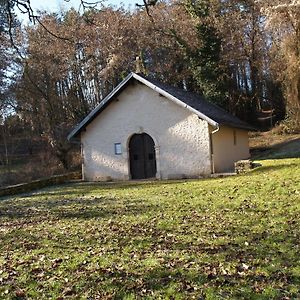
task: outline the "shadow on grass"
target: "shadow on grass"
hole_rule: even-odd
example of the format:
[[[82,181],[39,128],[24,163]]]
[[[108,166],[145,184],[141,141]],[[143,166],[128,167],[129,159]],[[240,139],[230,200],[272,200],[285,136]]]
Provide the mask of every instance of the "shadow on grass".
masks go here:
[[[91,192],[103,189],[106,190],[112,189],[115,190],[125,190],[130,189],[150,187],[162,185],[169,185],[176,184],[193,181],[198,180],[196,179],[176,179],[172,180],[137,180],[123,181],[101,182],[82,182],[75,185],[84,191],[84,189],[89,190],[87,191]]]
[[[121,182],[117,181],[111,182],[81,182],[61,184],[60,185],[47,187],[36,190],[33,191],[11,196],[6,196],[0,197],[0,200],[10,200],[17,197],[27,198],[44,197],[50,196],[62,197],[70,195],[74,195],[76,197],[84,196],[87,194],[92,194],[95,192],[99,192],[102,190],[125,190],[139,188],[156,187],[154,186],[177,184],[186,182],[190,181],[194,181],[197,179],[180,179],[182,180],[177,180],[159,181],[155,180],[151,181],[146,181],[142,180],[138,181],[131,181]]]
[[[189,182],[198,181],[212,180],[215,178],[203,178],[201,179],[189,179],[167,180],[157,181],[159,180],[147,181],[142,180],[140,181],[134,181],[120,182],[116,181],[112,182],[79,182],[62,184],[43,188],[29,192],[8,196],[4,196],[0,197],[0,201],[8,201],[17,198],[30,198],[35,199],[41,197],[59,197],[63,198],[69,196],[79,197],[83,197],[86,195],[96,194],[100,194],[102,190],[120,190],[124,191],[134,189],[142,189],[161,186],[166,185],[172,185]]]
[[[300,156],[300,139],[296,139],[294,140],[277,144],[271,147],[272,148],[264,149],[253,149],[254,154],[252,158],[256,160],[280,159],[295,158],[299,158]]]
[[[150,211],[159,211],[159,205],[151,205],[147,204],[147,205],[143,204],[142,200],[138,205],[137,203],[133,205],[120,207],[116,206],[102,207],[98,207],[92,208],[85,206],[78,209],[66,210],[56,210],[54,213],[60,218],[76,218],[87,219],[102,218],[109,219],[113,217],[128,216],[136,216],[146,214]]]
[[[286,168],[287,169],[294,166],[298,166],[298,164],[294,163],[293,164],[287,165],[288,164],[283,164],[268,166],[260,166],[252,170],[251,171],[244,174],[241,176],[247,176],[251,177],[254,174],[268,173],[269,172],[278,171]]]
[[[97,263],[97,268],[91,268],[89,258],[75,270],[65,264],[63,276],[67,278],[70,271],[76,272],[76,279],[71,283],[75,285],[74,296],[82,294],[84,290],[89,292],[89,297],[100,299],[298,299],[299,290],[289,290],[292,285],[297,286],[300,281],[300,276],[289,272],[295,264],[294,260],[283,252],[276,252],[276,258],[281,262],[277,267],[270,268],[268,272],[260,271],[261,268],[266,268],[269,263],[268,258],[273,248],[254,240],[252,249],[242,250],[239,244],[231,245],[230,249],[218,247],[216,252],[210,252],[203,244],[203,249],[199,248],[199,252],[195,251],[189,245],[185,245],[184,249],[178,248],[173,244],[174,252],[170,252],[164,244],[154,249],[149,249],[148,252],[155,263],[153,266],[147,264],[143,257],[147,257],[145,249],[138,249],[131,253],[125,254],[132,254],[133,259],[129,261],[120,259],[118,263],[113,262],[104,266]],[[205,260],[199,259],[201,252],[209,254],[210,258]],[[232,267],[228,270],[223,268],[224,262],[224,255],[226,255],[226,263]],[[23,249],[29,249],[35,246],[33,243],[27,242]],[[56,274],[56,269],[48,269],[47,274],[51,276]],[[265,287],[273,287],[269,295],[265,292]],[[120,256],[124,255],[121,250],[119,254],[117,249],[115,254]],[[98,259],[92,256],[93,266]],[[30,271],[28,276],[37,280]],[[65,239],[60,246],[64,248]],[[266,236],[261,236],[261,240],[265,240]],[[274,289],[277,294],[273,296]],[[129,294],[133,297],[126,298]],[[221,257],[214,255],[219,253]],[[274,238],[269,235],[270,240]],[[75,284],[79,281],[81,285]]]
[[[90,276],[88,285],[92,291],[96,287],[104,292],[107,285],[115,292],[116,299],[123,299],[126,295],[133,294],[140,297],[150,296],[152,292],[162,292],[164,295],[168,289],[174,297],[175,294],[185,295],[187,300],[193,295],[198,299],[206,299],[208,288],[212,289],[217,295],[223,299],[230,299],[238,297],[241,299],[253,299],[249,296],[261,296],[256,299],[275,299],[272,295],[272,290],[270,295],[266,294],[263,287],[268,286],[273,286],[277,291],[276,299],[282,299],[281,297],[286,296],[288,288],[290,285],[299,283],[300,276],[296,275],[291,275],[289,271],[283,266],[268,273],[260,272],[255,272],[256,266],[243,267],[246,257],[239,253],[238,249],[234,249],[238,251],[227,256],[228,262],[232,261],[237,270],[228,272],[220,267],[222,265],[216,260],[199,263],[191,262],[173,258],[166,258],[163,263],[155,266],[141,269],[140,266],[128,270],[118,266],[112,265],[107,268],[100,268]],[[282,262],[289,263],[289,259],[283,253],[280,257]],[[293,297],[299,296],[298,292],[294,291],[289,295]],[[268,249],[264,249],[264,253],[268,253]],[[241,289],[241,285],[248,288]],[[263,289],[258,289],[259,284]],[[104,283],[102,287],[98,283]],[[261,297],[264,292],[265,297]],[[264,255],[261,260],[265,259]]]
[[[287,237],[293,245],[298,245],[298,237],[294,235],[297,231],[296,225],[280,237],[276,232],[248,233],[249,247],[243,247],[237,243],[226,243],[222,245],[213,245],[205,243],[198,244],[194,242],[188,243],[177,241],[170,242],[166,241],[158,245],[157,241],[153,240],[154,248],[148,251],[152,253],[162,250],[166,253],[178,253],[178,251],[188,252],[191,260],[181,260],[180,254],[166,256],[162,263],[142,272],[126,271],[111,266],[101,271],[99,275],[103,275],[113,279],[114,290],[118,291],[121,299],[126,293],[133,293],[143,297],[143,291],[165,291],[175,285],[175,292],[181,292],[187,296],[196,295],[198,300],[205,295],[205,290],[209,287],[213,288],[219,295],[227,299],[238,297],[238,299],[250,299],[250,292],[254,296],[263,295],[265,286],[273,286],[278,295],[274,298],[273,291],[258,299],[281,299],[288,294],[289,287],[300,283],[300,275],[291,273],[292,266],[297,266],[298,261],[294,250],[278,251],[277,245],[283,243]],[[211,259],[199,262],[195,257],[201,257],[201,254],[209,255]],[[298,300],[300,290],[295,290],[288,295]],[[270,268],[268,260],[269,256],[279,263]],[[224,256],[227,265],[232,266],[229,272],[222,267]],[[231,289],[231,297],[226,292],[226,288]],[[247,286],[247,289],[240,289],[241,285]],[[259,283],[263,289],[257,289]],[[262,268],[268,272],[258,271]]]
[[[126,299],[145,299],[155,295],[157,299],[175,299],[176,294],[182,295],[179,299],[215,299],[290,299],[298,299],[300,290],[289,291],[290,285],[299,286],[300,279],[298,273],[291,273],[292,268],[297,268],[298,262],[296,255],[299,238],[297,218],[295,223],[291,223],[288,228],[280,233],[276,230],[272,232],[272,227],[267,227],[262,233],[247,227],[245,231],[245,239],[249,242],[248,246],[230,241],[219,244],[214,243],[214,238],[207,241],[198,241],[197,237],[202,233],[183,231],[186,236],[193,235],[194,239],[188,242],[181,240],[176,230],[173,235],[168,235],[168,230],[158,229],[154,224],[150,231],[147,223],[129,225],[123,228],[117,221],[113,222],[114,228],[107,227],[100,235],[104,237],[103,243],[96,240],[94,234],[86,235],[85,231],[78,234],[75,227],[74,232],[85,240],[81,245],[74,237],[65,235],[62,239],[55,239],[55,248],[64,249],[65,254],[72,257],[75,245],[81,254],[90,248],[98,250],[104,247],[110,250],[101,254],[98,259],[95,253],[75,270],[66,265],[62,276],[68,277],[70,272],[78,272],[73,282],[74,286],[78,286],[77,295],[83,294],[83,290],[90,290],[92,298],[105,299],[111,293],[111,299],[123,299],[129,295],[137,296]],[[52,216],[60,218],[106,218],[120,214],[125,215],[134,215],[146,213],[150,210],[156,212],[160,207],[153,205],[145,205],[141,199],[126,199],[121,207],[116,198],[101,197],[90,200],[83,199],[69,200],[61,205],[59,201],[52,202],[43,207],[44,201],[40,201],[38,207],[43,210],[35,212],[40,216],[49,209],[53,210]],[[9,243],[10,247],[22,247],[26,250],[34,249],[47,251],[39,240],[28,231],[26,236],[21,237],[20,232],[11,232],[17,239],[10,238]],[[118,262],[110,261],[105,268],[99,263],[95,269],[89,266],[89,259],[93,261],[101,260],[107,256],[108,261],[111,251],[119,257]],[[235,223],[232,228],[227,228],[233,238],[242,234],[239,223]],[[273,287],[277,294],[272,296],[272,290],[268,295],[262,296],[265,288]],[[105,244],[107,240],[114,240],[114,246],[113,250]],[[46,279],[34,277],[28,270],[24,269],[32,279],[41,281]],[[154,265],[147,265],[147,257],[153,258]],[[50,276],[57,274],[55,270],[50,268],[47,272]],[[26,243],[21,245],[18,242],[20,238],[26,238]],[[153,245],[148,248],[142,245],[148,241]],[[286,243],[286,251],[282,250],[278,246]],[[230,266],[229,272],[222,267],[226,264]],[[75,209],[69,206],[73,202],[78,205]],[[208,291],[210,287],[214,294],[209,296]],[[127,246],[131,251],[123,250]],[[109,207],[102,205],[109,202]],[[168,298],[167,293],[173,296]],[[112,205],[115,200],[117,205]]]
[[[262,160],[279,159],[297,158],[300,158],[300,150],[295,152],[289,153],[284,152],[268,151],[265,153],[254,157],[255,160]]]
[[[154,211],[159,209],[159,205],[147,204],[144,203],[143,199],[135,199],[137,200],[130,199],[127,201],[123,199],[121,203],[117,198],[109,197],[97,197],[90,199],[79,198],[77,199],[54,199],[48,200],[44,199],[39,201],[34,199],[34,204],[25,200],[20,204],[0,208],[0,217],[7,217],[11,219],[24,218],[30,219],[31,218],[35,218],[39,219],[47,214],[48,217],[69,218],[80,218],[84,219],[101,218],[109,218],[120,215],[125,216],[144,214],[150,211],[148,210]]]

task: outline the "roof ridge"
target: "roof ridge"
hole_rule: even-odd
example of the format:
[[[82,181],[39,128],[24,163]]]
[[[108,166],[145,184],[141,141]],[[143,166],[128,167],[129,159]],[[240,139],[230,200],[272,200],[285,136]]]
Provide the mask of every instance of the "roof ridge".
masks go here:
[[[115,95],[123,91],[126,87],[130,80],[134,79],[147,86],[153,90],[168,98],[170,100],[193,113],[199,116],[199,118],[206,120],[211,126],[217,127],[220,125],[226,125],[230,127],[240,128],[246,130],[256,130],[251,126],[237,117],[231,114],[221,107],[213,103],[207,101],[202,95],[173,86],[166,83],[162,83],[156,79],[152,79],[148,78],[143,75],[132,72],[127,75],[125,79],[118,84],[81,122],[72,130],[68,136],[69,140],[76,136],[99,114],[110,104]],[[182,97],[184,92],[186,97]]]

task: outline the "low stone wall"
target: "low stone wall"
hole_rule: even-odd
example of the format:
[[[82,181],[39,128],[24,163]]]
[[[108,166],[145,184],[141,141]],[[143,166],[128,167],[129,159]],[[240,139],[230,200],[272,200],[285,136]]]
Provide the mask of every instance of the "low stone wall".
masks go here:
[[[235,172],[238,174],[244,173],[254,168],[255,166],[255,164],[250,160],[241,160],[236,162],[235,161],[234,167],[235,165]]]
[[[5,196],[14,195],[16,194],[29,192],[33,190],[42,188],[48,186],[66,183],[67,182],[73,180],[80,180],[82,177],[81,172],[73,172],[66,174],[53,176],[39,180],[37,180],[27,183],[19,184],[7,187],[1,188],[0,189],[0,197]]]

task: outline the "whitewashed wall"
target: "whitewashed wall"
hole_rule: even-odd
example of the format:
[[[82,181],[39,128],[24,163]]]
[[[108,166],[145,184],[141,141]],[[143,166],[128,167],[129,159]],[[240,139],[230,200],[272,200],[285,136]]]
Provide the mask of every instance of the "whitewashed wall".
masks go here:
[[[194,114],[163,97],[149,88],[136,82],[129,86],[97,117],[87,127],[81,134],[82,142],[82,152],[84,161],[83,168],[83,175],[85,180],[99,181],[112,179],[123,180],[130,179],[128,144],[130,138],[133,134],[145,132],[152,137],[156,145],[157,177],[161,179],[205,176],[211,172],[209,133],[208,123],[200,119]],[[114,155],[114,143],[122,143],[122,155]]]
[[[249,158],[250,154],[249,155],[248,133],[247,131],[223,126],[220,130],[212,135],[213,147],[213,155],[214,167],[215,173],[219,173],[226,172],[234,170],[234,162],[243,159]],[[234,130],[236,133],[236,144],[234,144]],[[215,128],[211,128],[212,131]]]

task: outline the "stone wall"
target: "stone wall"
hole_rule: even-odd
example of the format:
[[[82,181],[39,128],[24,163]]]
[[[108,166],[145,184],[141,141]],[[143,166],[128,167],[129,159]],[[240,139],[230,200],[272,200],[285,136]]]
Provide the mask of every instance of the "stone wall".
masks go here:
[[[142,84],[136,83],[126,88],[98,117],[91,122],[81,134],[83,161],[83,180],[94,181],[121,180],[131,179],[129,164],[129,142],[132,134],[146,133],[154,139],[157,169],[156,179],[197,178],[211,173],[211,165],[208,123],[189,111]],[[114,148],[115,143],[121,144],[122,154],[115,155]]]
[[[255,166],[255,164],[250,160],[241,160],[236,162],[235,163],[235,172],[238,174],[244,173],[254,168]]]
[[[13,195],[23,193],[30,192],[33,190],[53,185],[61,184],[72,180],[80,180],[82,176],[81,177],[81,172],[73,172],[68,174],[53,176],[39,180],[37,180],[27,183],[20,184],[3,188],[0,188],[0,197],[5,196]]]

